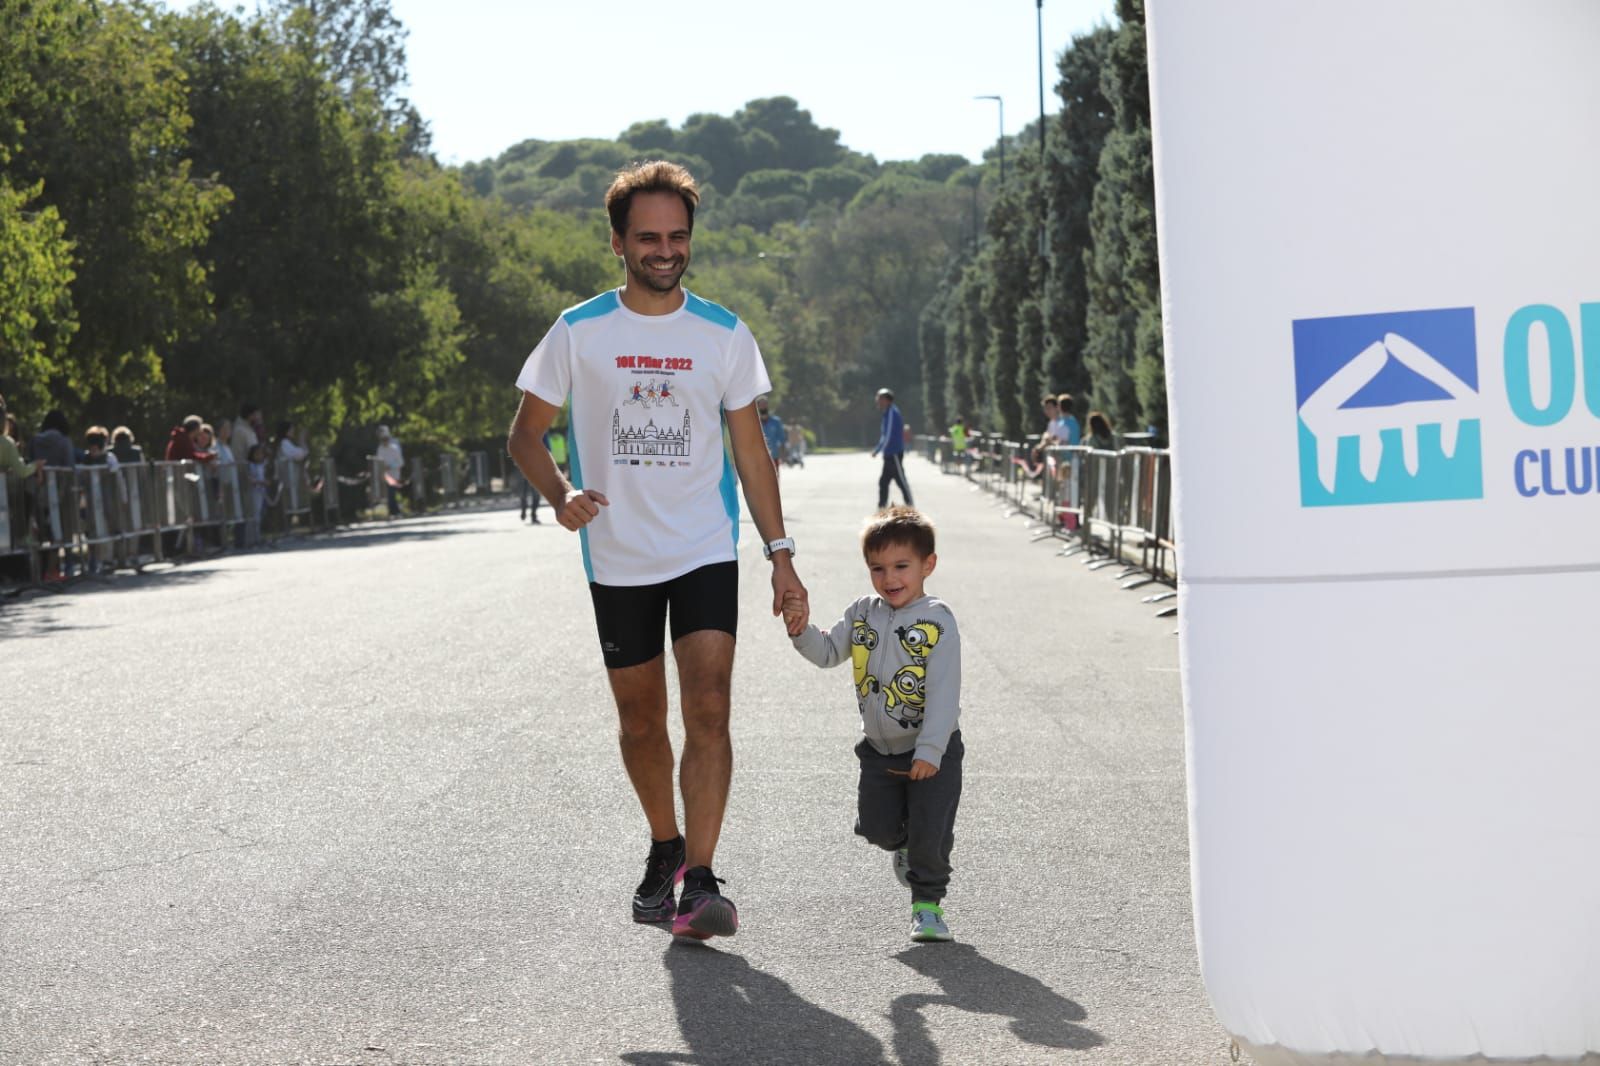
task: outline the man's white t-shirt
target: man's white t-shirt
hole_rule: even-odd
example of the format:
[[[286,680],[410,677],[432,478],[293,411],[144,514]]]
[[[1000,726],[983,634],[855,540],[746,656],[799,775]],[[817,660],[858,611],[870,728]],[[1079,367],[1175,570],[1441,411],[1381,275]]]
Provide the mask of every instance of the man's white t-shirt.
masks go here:
[[[628,310],[614,289],[564,312],[527,360],[517,380],[518,387],[557,407],[571,398],[570,466],[573,485],[602,493],[610,503],[580,532],[588,580],[607,585],[633,586],[663,582],[708,564],[736,560],[739,514],[734,467],[723,436],[723,412],[745,408],[772,386],[751,330],[732,313],[685,290],[683,306],[669,315],[647,316]]]

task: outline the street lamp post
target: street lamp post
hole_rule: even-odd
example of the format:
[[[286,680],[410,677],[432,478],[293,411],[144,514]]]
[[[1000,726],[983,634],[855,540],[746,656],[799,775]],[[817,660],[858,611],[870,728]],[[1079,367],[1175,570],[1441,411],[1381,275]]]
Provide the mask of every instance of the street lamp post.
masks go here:
[[[998,106],[999,128],[999,182],[1003,186],[1005,179],[1005,154],[1004,113],[1003,98],[998,95],[989,94],[975,96],[974,100],[994,100]]]
[[[1045,85],[1044,76],[1042,24],[1042,10],[1043,0],[1036,0],[1036,17],[1038,40],[1038,79],[1040,164],[1042,176],[1045,163]]]
[[[1046,140],[1044,64],[1043,59],[1042,12],[1043,0],[1036,0],[1036,19],[1038,50],[1039,143],[1040,158],[1039,177],[1039,187],[1042,209],[1045,201],[1046,179]],[[1049,259],[1048,234],[1043,219],[1048,210],[1042,210],[1039,238],[1039,254],[1041,259]]]

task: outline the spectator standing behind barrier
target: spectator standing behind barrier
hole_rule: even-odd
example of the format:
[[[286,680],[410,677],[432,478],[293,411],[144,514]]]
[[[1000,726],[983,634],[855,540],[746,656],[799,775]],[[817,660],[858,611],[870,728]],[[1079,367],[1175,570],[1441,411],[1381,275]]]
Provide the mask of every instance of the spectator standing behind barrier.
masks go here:
[[[9,413],[3,396],[0,396],[0,422],[4,422],[8,431],[0,435],[0,477],[14,476],[26,484],[33,475],[44,465],[42,459],[30,461],[24,459],[15,439],[15,419]]]
[[[872,453],[875,458],[881,453],[883,457],[883,467],[879,482],[878,509],[886,507],[889,501],[889,486],[891,481],[899,486],[905,505],[911,506],[913,501],[904,470],[904,422],[890,389],[882,388],[877,392],[876,401],[882,416],[880,438]]]
[[[803,467],[806,448],[805,434],[802,425],[791,423],[788,428],[785,455],[786,462],[790,465]]]
[[[309,451],[299,439],[300,429],[297,424],[289,420],[283,420],[278,424],[274,447],[274,458],[281,460],[302,461],[309,457]]]
[[[1040,437],[1035,454],[1041,454],[1045,448],[1077,444],[1081,436],[1075,418],[1066,413],[1063,403],[1071,403],[1071,396],[1046,395],[1041,403],[1046,420],[1046,425]]]
[[[378,444],[375,455],[383,468],[388,512],[388,517],[392,519],[401,515],[398,488],[403,482],[404,457],[400,442],[395,438],[387,425],[378,425],[377,430]]]
[[[74,466],[76,453],[71,441],[69,424],[64,414],[58,410],[51,410],[45,415],[41,425],[41,431],[32,438],[29,445],[29,457],[35,460],[42,460],[45,466],[67,468]]]
[[[85,434],[85,449],[78,465],[82,467],[104,467],[114,474],[120,465],[117,457],[106,448],[109,441],[109,432],[104,426],[92,426]],[[89,555],[88,568],[90,574],[98,573],[112,561],[112,550],[110,544],[94,544]]]
[[[200,448],[199,443],[204,422],[199,415],[190,415],[171,431],[165,453],[165,460],[170,461],[186,461],[205,462],[214,458],[211,453]]]
[[[43,460],[29,461],[24,459],[17,445],[15,421],[7,409],[4,397],[0,395],[0,423],[6,430],[0,434],[0,492],[5,492],[11,514],[14,547],[20,547],[26,542],[32,527],[32,515],[39,470],[43,464]],[[13,560],[0,560],[0,568],[7,576],[26,577],[26,564]],[[9,571],[12,566],[22,567],[16,574]]]
[[[253,546],[260,541],[263,520],[268,498],[269,485],[267,475],[266,446],[256,442],[246,454],[245,472],[247,480],[246,487],[247,513],[245,527],[246,547]]]
[[[1113,428],[1107,416],[1102,412],[1096,410],[1090,412],[1087,418],[1090,447],[1100,450],[1115,450],[1116,446]]]
[[[237,462],[237,456],[232,447],[233,423],[231,419],[224,417],[217,422],[214,432],[214,449],[217,461],[224,464],[232,464]]]
[[[42,460],[44,467],[71,468],[75,465],[76,451],[70,439],[70,426],[64,414],[58,410],[50,410],[43,418],[41,431],[32,438],[29,445],[29,456],[36,461]],[[61,570],[59,551],[51,550],[42,553],[43,575],[46,580],[61,580],[64,575]],[[49,516],[41,505],[36,510],[36,516],[41,525],[48,523]]]
[[[1074,397],[1067,393],[1061,393],[1057,398],[1058,413],[1057,422],[1059,427],[1055,433],[1062,443],[1069,446],[1080,445],[1082,438],[1082,432],[1076,416],[1072,413],[1075,402]]]
[[[85,433],[85,451],[79,465],[88,466],[104,466],[114,473],[120,468],[120,461],[113,451],[108,450],[109,432],[104,426],[93,426]]]
[[[241,404],[239,416],[233,427],[231,445],[240,462],[248,462],[248,456],[252,447],[258,443],[265,444],[266,440],[260,408],[252,403]]]
[[[121,464],[135,464],[144,462],[144,457],[143,449],[135,442],[134,434],[129,427],[123,425],[115,428],[111,435],[111,450]]]

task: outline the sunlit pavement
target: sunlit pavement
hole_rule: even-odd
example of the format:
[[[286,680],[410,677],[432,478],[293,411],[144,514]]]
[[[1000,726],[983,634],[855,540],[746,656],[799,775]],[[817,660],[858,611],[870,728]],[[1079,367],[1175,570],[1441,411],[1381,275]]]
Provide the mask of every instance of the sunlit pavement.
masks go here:
[[[953,605],[963,634],[965,783],[948,909],[955,945],[909,944],[909,905],[884,856],[851,836],[857,718],[846,670],[820,671],[793,653],[771,613],[767,568],[747,518],[742,543],[743,617],[734,687],[735,784],[717,869],[744,922],[737,938],[687,945],[627,918],[648,837],[616,752],[614,723],[574,535],[518,522],[515,509],[403,521],[285,550],[230,557],[0,606],[0,1063],[60,1063],[805,1063],[1226,1063],[1228,1045],[1200,989],[1191,930],[1177,645],[1172,626],[1108,576],[1057,556],[965,483],[911,459],[911,487],[940,528],[939,566],[928,587]],[[782,474],[789,528],[819,624],[869,589],[855,536],[875,497],[878,464],[864,455],[820,456]]]

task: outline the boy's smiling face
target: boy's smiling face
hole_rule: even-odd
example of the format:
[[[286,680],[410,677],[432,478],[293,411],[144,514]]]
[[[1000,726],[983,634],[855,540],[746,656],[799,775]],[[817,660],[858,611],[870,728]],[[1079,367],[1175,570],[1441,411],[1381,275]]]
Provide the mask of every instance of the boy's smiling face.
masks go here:
[[[937,560],[936,552],[925,557],[919,555],[914,548],[906,544],[892,543],[879,550],[866,553],[866,558],[874,589],[892,608],[899,609],[924,595],[924,581],[934,570]]]

